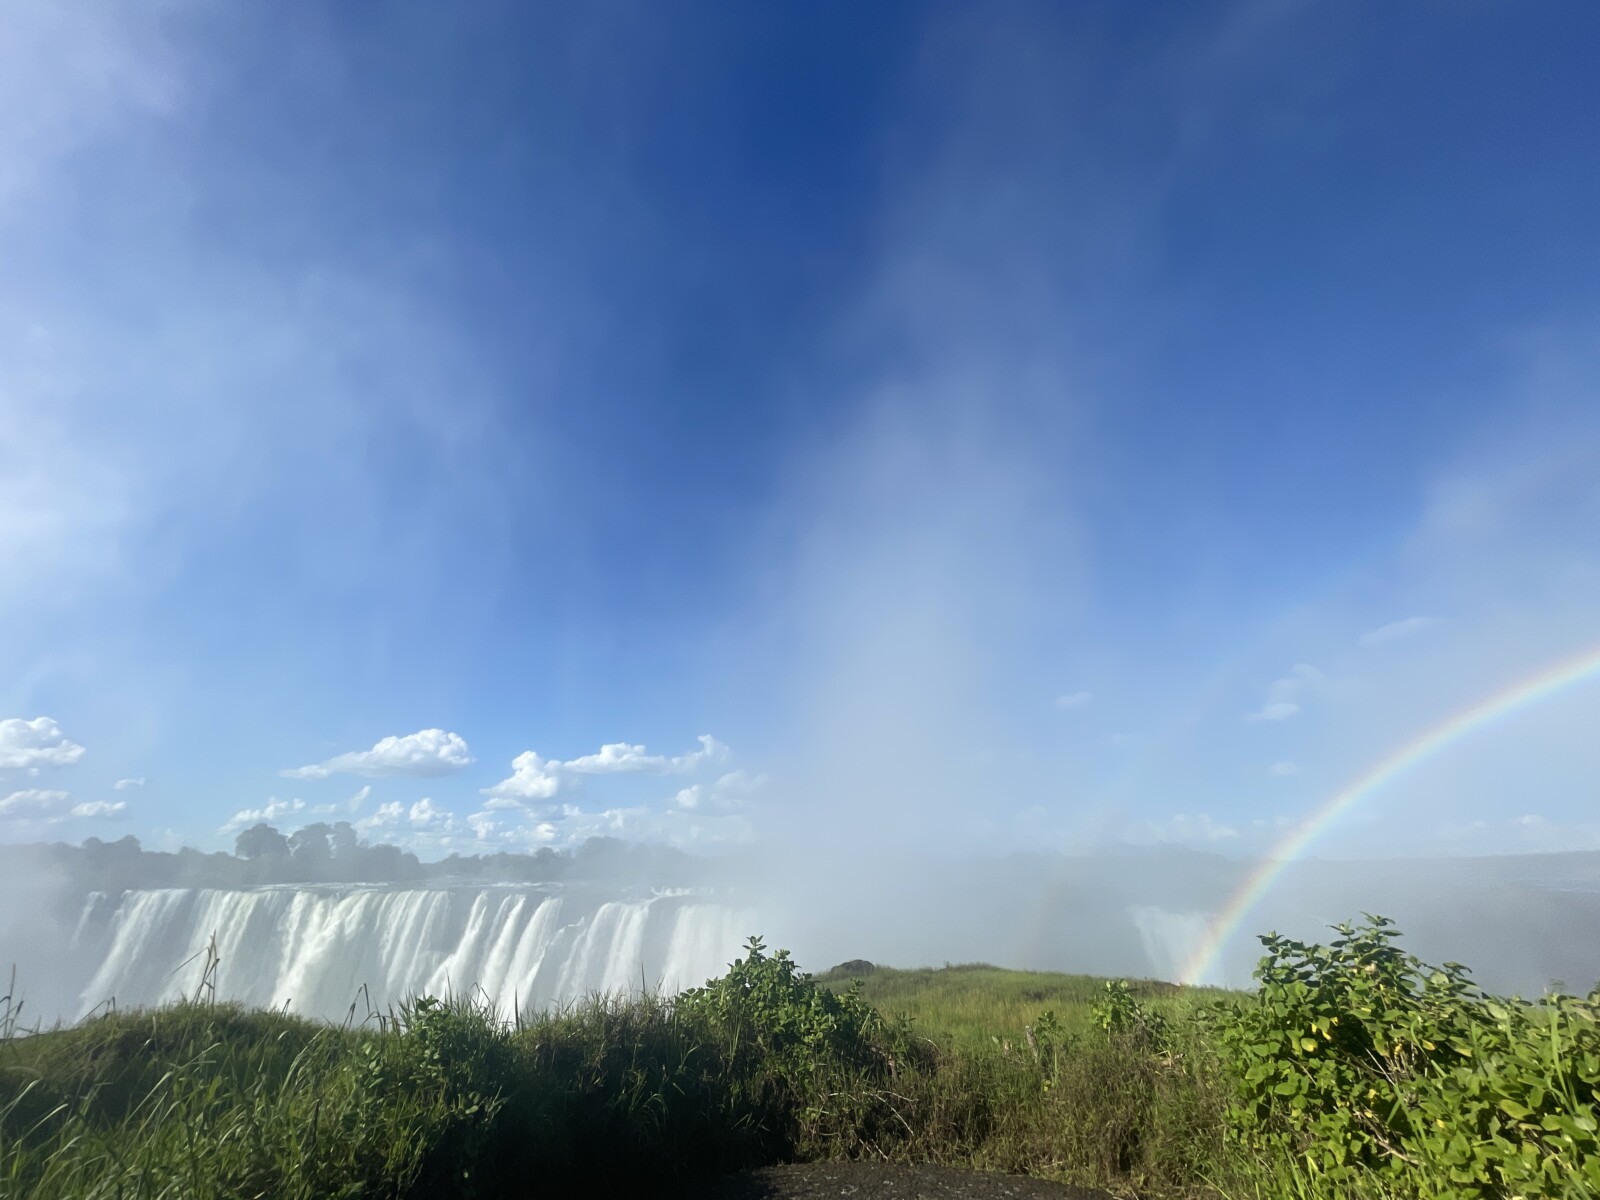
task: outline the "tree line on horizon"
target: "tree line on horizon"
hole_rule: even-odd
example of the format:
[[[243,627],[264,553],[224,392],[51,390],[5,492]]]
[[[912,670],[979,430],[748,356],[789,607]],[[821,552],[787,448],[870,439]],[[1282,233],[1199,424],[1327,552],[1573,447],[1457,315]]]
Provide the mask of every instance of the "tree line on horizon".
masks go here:
[[[175,851],[147,850],[133,834],[109,842],[92,836],[79,845],[64,843],[0,846],[0,864],[25,859],[103,892],[156,887],[243,887],[274,884],[347,883],[416,883],[476,880],[488,883],[549,883],[567,880],[631,880],[636,882],[692,884],[692,858],[671,847],[628,842],[614,837],[592,837],[566,851],[545,846],[532,853],[452,854],[430,863],[392,843],[366,843],[348,820],[333,823],[317,822],[286,833],[263,821],[238,833],[232,853],[183,847]]]

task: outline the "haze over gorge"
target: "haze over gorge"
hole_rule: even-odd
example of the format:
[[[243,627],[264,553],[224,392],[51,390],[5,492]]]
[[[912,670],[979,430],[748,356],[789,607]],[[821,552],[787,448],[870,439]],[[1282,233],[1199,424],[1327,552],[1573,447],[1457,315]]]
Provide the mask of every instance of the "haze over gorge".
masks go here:
[[[221,854],[143,852],[133,842],[0,847],[7,915],[0,927],[0,948],[33,1021],[69,1021],[109,1007],[146,1006],[195,995],[203,983],[221,997],[340,1022],[420,996],[481,990],[505,1013],[560,1007],[597,994],[672,993],[720,974],[754,933],[818,968],[857,957],[897,966],[983,961],[1011,967],[1170,980],[1185,979],[1231,898],[1260,864],[1174,849],[1077,857],[1030,855],[903,862],[884,857],[820,886],[803,861],[748,854],[710,858],[596,838],[569,854],[471,856],[426,865],[392,847],[367,847],[318,828],[335,850],[329,855],[247,859]],[[1255,927],[1314,939],[1364,907],[1396,918],[1410,949],[1432,961],[1466,961],[1491,989],[1538,994],[1554,983],[1586,991],[1600,976],[1600,853],[1303,864],[1251,917]],[[1259,948],[1249,934],[1230,939],[1192,982],[1246,986]]]

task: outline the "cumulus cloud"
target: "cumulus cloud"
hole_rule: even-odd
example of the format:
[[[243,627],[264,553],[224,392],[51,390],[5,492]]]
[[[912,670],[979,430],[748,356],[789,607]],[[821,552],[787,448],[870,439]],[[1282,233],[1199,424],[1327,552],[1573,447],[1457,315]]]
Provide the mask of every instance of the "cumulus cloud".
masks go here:
[[[512,775],[491,787],[482,790],[482,794],[497,800],[513,803],[551,800],[559,794],[563,786],[562,763],[545,759],[536,752],[530,750],[518,755],[512,762]]]
[[[1066,709],[1083,707],[1091,702],[1093,698],[1093,692],[1083,690],[1056,696],[1054,703],[1056,707]]]
[[[411,806],[408,815],[413,828],[435,832],[447,832],[455,827],[455,819],[453,814],[437,805],[431,798],[425,797]]]
[[[381,805],[368,817],[354,823],[354,828],[361,832],[391,835],[407,831],[437,835],[448,834],[457,828],[454,814],[436,803],[432,798],[426,797],[408,806],[396,801],[388,802]]]
[[[404,818],[405,808],[400,802],[392,801],[380,805],[371,815],[356,822],[353,827],[363,833],[392,830],[397,827]]]
[[[298,798],[280,801],[276,798],[269,798],[268,804],[260,808],[239,810],[220,829],[224,832],[263,822],[270,823],[289,815],[303,811],[306,807],[304,801]]]
[[[705,767],[725,763],[731,758],[731,750],[712,735],[699,735],[699,749],[677,756],[651,755],[644,746],[619,742],[603,745],[598,752],[569,760],[546,759],[535,751],[525,751],[513,759],[511,776],[481,792],[491,798],[488,808],[503,808],[551,801],[578,786],[582,776],[625,773],[692,774]]]
[[[733,795],[748,796],[765,789],[769,782],[768,775],[761,773],[753,773],[743,768],[722,775],[716,782],[717,790]]]
[[[1385,624],[1362,635],[1358,640],[1361,645],[1371,646],[1406,638],[1434,627],[1442,622],[1441,618],[1429,616],[1414,616]]]
[[[643,745],[634,745],[623,743],[610,743],[602,746],[599,752],[570,760],[561,765],[565,771],[583,774],[597,774],[661,770],[666,768],[668,760],[663,756],[650,756]]]
[[[679,790],[670,801],[670,808],[709,815],[734,812],[743,808],[750,797],[764,788],[768,781],[766,776],[741,769],[724,774],[712,784],[693,784]]]
[[[54,720],[42,716],[29,720],[14,718],[0,720],[0,769],[33,769],[41,767],[70,765],[80,760],[85,752],[84,747],[69,740]]]
[[[23,789],[0,799],[0,819],[34,818],[58,813],[70,799],[70,794],[64,791],[41,789]]]
[[[366,834],[380,830],[394,829],[405,816],[405,806],[396,799],[375,808],[370,816],[365,816],[355,823],[355,828]]]
[[[1274,681],[1268,687],[1266,700],[1261,708],[1246,715],[1246,720],[1254,722],[1269,722],[1285,720],[1294,717],[1302,710],[1298,699],[1309,689],[1321,688],[1329,682],[1327,676],[1315,667],[1302,663],[1294,666],[1289,673]]]
[[[321,779],[337,773],[376,777],[406,777],[425,778],[442,776],[465,768],[475,761],[464,739],[454,733],[432,727],[409,735],[384,737],[369,750],[344,753],[320,763],[281,771],[284,777],[298,779]]]
[[[1285,701],[1267,702],[1262,708],[1254,712],[1247,714],[1246,719],[1253,722],[1279,721],[1288,719],[1298,714],[1300,707],[1297,703]]]
[[[710,734],[702,734],[697,739],[701,749],[670,759],[670,770],[679,773],[690,773],[707,766],[719,765],[728,761],[731,757],[731,749]]]
[[[123,815],[128,807],[125,801],[93,801],[76,804],[70,811],[73,817],[84,818],[110,819]]]
[[[146,785],[147,780],[143,777],[120,779],[113,784],[115,790],[120,791],[126,790],[132,788],[140,788]]]

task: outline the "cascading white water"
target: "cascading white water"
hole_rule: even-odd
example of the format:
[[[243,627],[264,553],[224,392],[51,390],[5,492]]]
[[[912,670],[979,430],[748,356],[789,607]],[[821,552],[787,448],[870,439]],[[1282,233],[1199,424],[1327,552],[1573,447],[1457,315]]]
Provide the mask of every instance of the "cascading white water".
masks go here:
[[[541,1008],[598,993],[672,992],[722,973],[755,923],[749,913],[702,897],[675,893],[628,900],[591,892],[520,887],[444,887],[405,889],[351,885],[233,890],[165,889],[90,896],[74,935],[71,955],[89,978],[78,999],[81,1014],[114,1000],[118,1006],[158,1004],[194,992],[212,939],[217,953],[216,994],[251,1006],[282,1007],[303,1014],[336,1020],[368,1000],[377,1008],[416,995],[483,989],[504,1010]]]
[[[1156,906],[1131,904],[1126,911],[1138,931],[1145,954],[1151,963],[1156,977],[1168,980],[1178,980],[1188,959],[1207,937],[1210,921],[1209,914],[1202,912],[1172,912]],[[1224,983],[1220,968],[1214,965],[1207,977],[1196,982],[1220,986]]]

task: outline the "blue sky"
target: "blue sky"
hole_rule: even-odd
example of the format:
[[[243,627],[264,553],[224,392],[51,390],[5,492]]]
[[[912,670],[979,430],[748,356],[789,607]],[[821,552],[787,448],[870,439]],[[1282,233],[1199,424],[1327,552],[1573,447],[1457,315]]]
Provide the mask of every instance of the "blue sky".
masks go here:
[[[535,5],[63,4],[21,0],[0,35],[0,839],[138,836],[150,845],[227,846],[241,821],[348,818],[421,851],[526,848],[610,832],[708,848],[837,832],[933,847],[1066,849],[1162,841],[1251,854],[1386,752],[1449,714],[1600,642],[1600,91],[1590,62],[1600,15],[1590,4]],[[1577,685],[1441,754],[1330,833],[1326,853],[1600,847],[1600,682]]]

